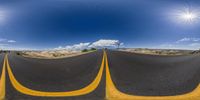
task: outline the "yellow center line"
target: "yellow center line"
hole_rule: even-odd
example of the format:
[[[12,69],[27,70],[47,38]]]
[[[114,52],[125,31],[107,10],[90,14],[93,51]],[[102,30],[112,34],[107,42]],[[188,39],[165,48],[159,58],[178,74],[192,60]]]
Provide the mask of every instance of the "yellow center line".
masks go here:
[[[6,60],[6,56],[5,55],[4,60],[3,66],[2,73],[0,80],[0,100],[3,100],[5,97],[5,93],[6,95],[5,90],[5,88],[6,84],[5,86],[6,76],[5,78],[6,70],[5,72],[6,63],[5,58]]]
[[[72,91],[60,92],[46,92],[34,90],[27,88],[18,82],[13,74],[13,73],[9,64],[8,59],[8,58],[6,59],[8,74],[11,82],[14,88],[18,91],[24,94],[33,96],[37,96],[52,97],[59,97],[74,96],[84,95],[89,93],[95,90],[98,86],[101,80],[103,72],[104,66],[105,52],[103,55],[101,66],[99,71],[95,79],[87,86],[81,89]]]
[[[112,80],[109,68],[107,54],[105,55],[106,71],[106,99],[111,100],[200,100],[200,85],[198,85],[198,87],[191,92],[186,94],[174,96],[139,96],[127,94],[121,92],[117,89]]]

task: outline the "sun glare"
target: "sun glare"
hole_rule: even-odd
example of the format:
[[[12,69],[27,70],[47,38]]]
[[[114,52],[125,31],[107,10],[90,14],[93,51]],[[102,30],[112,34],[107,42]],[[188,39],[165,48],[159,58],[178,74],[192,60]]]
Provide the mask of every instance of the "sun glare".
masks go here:
[[[189,23],[194,23],[198,21],[199,17],[199,13],[195,11],[190,9],[191,8],[186,8],[182,10],[181,10],[175,13],[178,13],[176,14],[178,19],[176,19],[180,22]]]
[[[184,13],[180,14],[180,17],[183,21],[188,22],[194,22],[196,20],[197,16],[194,12],[186,11],[188,12],[182,12]]]

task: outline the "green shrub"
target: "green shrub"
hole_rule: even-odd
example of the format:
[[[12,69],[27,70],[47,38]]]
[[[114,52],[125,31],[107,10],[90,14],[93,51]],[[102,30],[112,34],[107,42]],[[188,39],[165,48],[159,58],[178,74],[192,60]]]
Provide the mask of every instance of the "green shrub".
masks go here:
[[[15,54],[20,55],[20,53],[18,52]]]
[[[88,52],[88,49],[83,49],[82,52]]]
[[[97,50],[96,48],[91,48],[92,51]]]

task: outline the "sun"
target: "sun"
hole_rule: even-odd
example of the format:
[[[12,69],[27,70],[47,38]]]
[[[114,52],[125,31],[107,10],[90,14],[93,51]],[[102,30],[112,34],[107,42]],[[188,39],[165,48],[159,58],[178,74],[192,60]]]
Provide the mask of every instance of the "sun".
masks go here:
[[[188,8],[186,8],[178,12],[177,13],[178,20],[181,22],[189,23],[193,23],[197,22],[199,18],[199,14],[195,11]]]
[[[190,22],[190,23],[195,21],[197,18],[197,14],[193,13],[195,12],[186,11],[188,12],[184,12],[180,14],[180,18],[184,21],[186,22]]]

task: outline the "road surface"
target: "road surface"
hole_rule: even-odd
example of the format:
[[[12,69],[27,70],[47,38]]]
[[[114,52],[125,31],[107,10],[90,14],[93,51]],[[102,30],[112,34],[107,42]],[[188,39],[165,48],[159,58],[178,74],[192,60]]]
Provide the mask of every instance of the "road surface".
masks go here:
[[[1,76],[3,64],[4,57],[4,53],[0,53],[0,76]]]
[[[8,60],[9,66],[7,63],[6,68],[8,68],[6,76],[6,100],[64,100],[102,100],[107,99],[113,96],[122,96],[122,100],[125,98],[131,98],[131,100],[135,100],[136,96],[144,96],[145,99],[139,99],[142,100],[149,100],[148,96],[156,97],[168,96],[172,96],[183,95],[189,93],[193,94],[192,90],[196,89],[199,84],[200,76],[200,55],[167,56],[155,56],[151,55],[137,54],[125,52],[106,50],[108,56],[103,55],[103,53],[101,50],[94,52],[78,56],[68,58],[49,60],[45,59],[41,59],[27,58],[17,55],[13,53],[8,54]],[[72,94],[77,94],[81,92],[79,91],[87,93],[83,95],[73,96],[62,96],[60,97],[60,92],[64,92],[75,91]],[[87,91],[94,87],[96,83],[97,88],[88,93]],[[15,86],[11,83],[17,80],[14,84],[20,83],[23,86],[18,85]],[[25,94],[15,89],[16,87],[21,90],[27,92]],[[3,64],[3,54],[0,58],[1,64]],[[173,99],[166,97],[165,100],[176,100],[178,99]],[[43,94],[51,97],[38,96],[38,95]],[[91,85],[91,87],[86,89],[82,91],[82,89]],[[70,93],[61,93],[61,94],[66,95],[71,95]],[[15,79],[10,78],[12,72]],[[185,99],[188,100],[197,100],[195,99]],[[54,97],[54,95],[59,95],[59,96]],[[98,85],[98,78],[100,83]],[[163,100],[162,98],[156,100]],[[13,71],[9,71],[9,67],[11,70]],[[24,89],[25,86],[28,89]],[[200,93],[194,92],[198,93],[200,98]],[[26,94],[32,94],[31,96]],[[135,95],[133,96],[127,96],[129,95]],[[123,95],[119,93],[124,93]],[[115,87],[111,86],[114,85]]]
[[[200,78],[200,56],[196,55],[196,56],[192,55],[188,56],[159,56],[147,55],[130,53],[126,52],[112,51],[108,51],[107,54],[108,54],[109,64],[110,69],[112,78],[117,88],[121,91],[128,94],[142,95],[149,96],[158,96],[175,95],[182,94],[190,92],[198,86]]]
[[[78,90],[85,87],[92,82],[95,78],[98,72],[101,65],[102,55],[102,51],[98,51],[92,53],[86,54],[79,56],[62,59],[48,60],[27,58],[19,56],[13,53],[8,55],[9,61],[9,63],[15,77],[22,85],[30,89],[34,90],[50,92],[60,92]],[[37,99],[46,100],[47,98],[36,97],[32,96],[23,95],[22,93],[18,92],[14,89],[10,83],[10,80],[7,80],[8,85],[6,90],[7,92],[6,98],[10,100],[23,99],[32,99],[36,100]],[[101,88],[103,84],[101,84],[95,91],[88,95],[84,96],[69,97],[69,98],[65,97],[48,98],[49,99],[63,100],[66,99],[86,99],[91,98],[100,99],[104,98],[104,88]]]

